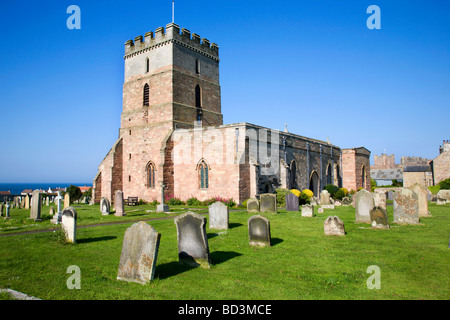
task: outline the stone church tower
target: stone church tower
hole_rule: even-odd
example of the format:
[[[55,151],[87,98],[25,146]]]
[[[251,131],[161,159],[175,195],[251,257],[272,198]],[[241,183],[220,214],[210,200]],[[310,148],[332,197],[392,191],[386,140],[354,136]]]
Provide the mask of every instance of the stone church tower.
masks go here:
[[[171,23],[164,28],[160,27],[154,32],[149,32],[125,43],[125,70],[123,90],[123,108],[119,138],[100,165],[98,173],[94,180],[94,199],[97,203],[101,197],[113,198],[115,190],[125,190],[125,196],[137,196],[146,200],[153,199],[160,200],[160,183],[165,178],[166,189],[171,192],[170,166],[170,136],[175,128],[193,128],[195,123],[207,126],[221,125],[223,121],[221,110],[221,97],[219,79],[219,49],[217,45],[185,29],[180,30],[178,25]],[[169,176],[164,178],[164,170]]]

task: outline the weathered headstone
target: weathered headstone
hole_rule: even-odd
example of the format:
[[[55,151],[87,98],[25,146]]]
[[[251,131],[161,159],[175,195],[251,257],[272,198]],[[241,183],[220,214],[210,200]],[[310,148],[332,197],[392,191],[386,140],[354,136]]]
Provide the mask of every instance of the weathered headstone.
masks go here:
[[[110,213],[110,204],[109,200],[105,197],[102,197],[100,203],[100,209],[103,216],[109,215]]]
[[[313,217],[314,215],[314,206],[312,205],[302,205],[301,213],[302,217]]]
[[[347,197],[344,197],[341,202],[342,206],[349,206],[353,203],[352,202],[351,198]]]
[[[26,209],[30,209],[30,196],[27,194],[26,193],[25,200],[25,204],[24,208]]]
[[[42,195],[39,190],[34,190],[32,194],[32,200],[33,198],[30,214],[30,219],[32,219],[35,221],[42,221],[41,216],[42,196]]]
[[[271,246],[271,240],[270,221],[266,218],[260,215],[256,215],[249,218],[248,221],[249,243],[252,246],[258,246],[260,247]]]
[[[318,213],[324,213],[324,209],[321,207],[318,208]]]
[[[260,211],[263,212],[277,213],[277,206],[276,195],[274,194],[261,194],[260,197]]]
[[[9,202],[6,202],[5,209],[5,218],[3,219],[9,220],[7,219],[11,219],[10,212],[11,208],[10,210],[10,206]]]
[[[310,198],[310,204],[313,205],[319,205],[319,201],[317,197],[313,196]]]
[[[228,229],[229,221],[229,208],[223,203],[219,201],[217,201],[209,206],[209,228],[212,229],[222,230],[226,230]]]
[[[373,228],[388,229],[390,228],[387,214],[386,209],[378,206],[375,206],[370,212],[370,218],[372,222],[371,223]]]
[[[64,196],[64,208],[66,208],[70,207],[70,196],[68,192],[66,192]]]
[[[324,222],[324,233],[325,235],[334,236],[344,236],[345,234],[345,230],[343,221],[338,217],[336,216],[329,216]]]
[[[441,189],[443,190],[439,190],[438,194],[437,192],[437,197],[441,199],[445,199],[446,201],[446,203],[450,203],[450,190],[449,190]]]
[[[4,206],[3,203],[0,202],[0,217],[4,216],[3,215]]]
[[[46,198],[46,206],[49,206],[49,202],[50,200],[48,196]]]
[[[50,207],[49,211],[49,215],[53,217],[55,214],[55,210],[53,206],[51,207]]]
[[[114,197],[115,202],[114,203],[115,209],[115,213],[114,215],[118,217],[126,216],[124,208],[124,204],[123,191],[119,190],[118,189],[115,193],[115,199]]]
[[[428,201],[427,203],[428,188],[416,184],[410,188],[413,191],[417,194],[418,198],[419,213],[419,217],[430,217],[431,215],[428,210]]]
[[[333,210],[335,209],[335,205],[333,204],[329,204],[327,205],[322,205],[321,208],[324,209],[329,209]]]
[[[203,216],[192,212],[188,212],[179,216],[174,219],[177,229],[178,251],[179,261],[182,263],[209,268],[211,263],[207,236],[206,231],[206,218]]]
[[[330,199],[330,195],[328,191],[323,189],[319,196],[319,201],[320,205],[327,205],[331,204]]]
[[[372,210],[375,205],[374,206],[374,201],[373,196],[370,192],[364,189],[361,189],[355,196],[355,209],[356,223],[371,223],[370,216],[370,210]]]
[[[250,213],[256,213],[260,211],[259,200],[255,198],[251,198],[247,200],[247,212]]]
[[[63,210],[62,214],[61,223],[61,227],[65,235],[65,238],[67,242],[72,243],[76,243],[76,238],[77,216],[77,211],[72,207],[68,207]]]
[[[386,210],[386,195],[385,193],[375,192],[373,193],[372,193],[374,201],[374,206],[376,207],[380,207]]]
[[[286,211],[298,212],[299,210],[299,197],[292,193],[289,193],[285,195]]]
[[[419,214],[418,195],[414,191],[404,188],[399,191],[395,192],[394,197],[394,202],[393,206],[394,212],[394,223],[407,224],[415,224],[419,223]]]
[[[121,254],[117,279],[130,282],[136,282],[142,284],[146,284],[153,280],[154,276],[161,235],[153,227],[144,222],[140,222],[134,224],[126,230],[124,237]]]

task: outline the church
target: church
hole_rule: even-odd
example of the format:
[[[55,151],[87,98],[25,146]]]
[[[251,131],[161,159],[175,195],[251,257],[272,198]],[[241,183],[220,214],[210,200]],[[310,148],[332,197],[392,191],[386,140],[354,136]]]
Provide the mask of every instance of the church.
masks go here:
[[[362,188],[370,190],[370,151],[363,147],[344,149],[327,142],[290,133],[287,129],[280,131],[248,123],[223,124],[219,75],[219,46],[171,22],[165,28],[160,27],[125,43],[124,67],[123,104],[119,137],[100,164],[93,182],[93,200],[98,203],[103,196],[113,201],[115,191],[122,190],[125,198],[136,197],[148,202],[161,200],[162,190],[166,195],[184,200],[193,197],[203,200],[218,196],[232,199],[238,203],[264,193],[272,193],[278,188],[299,189],[310,189],[317,196],[326,185],[331,184],[351,190]]]

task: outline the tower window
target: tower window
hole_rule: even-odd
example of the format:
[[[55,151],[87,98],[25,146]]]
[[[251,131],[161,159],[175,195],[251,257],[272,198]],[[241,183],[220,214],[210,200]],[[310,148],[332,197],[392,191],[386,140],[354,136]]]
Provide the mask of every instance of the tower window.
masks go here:
[[[149,63],[149,59],[147,57],[146,62],[146,73],[150,72],[149,71],[149,67],[150,67]]]
[[[199,177],[200,182],[199,184],[201,189],[208,189],[209,187],[209,170],[207,165],[205,161],[203,160],[202,160],[199,165],[199,172],[200,170]]]
[[[199,85],[197,85],[195,89],[195,103],[197,110],[196,119],[199,124],[202,120],[203,115],[201,103],[201,90]]]
[[[196,64],[195,66],[196,74],[200,74],[200,62],[197,58],[196,60]]]
[[[143,105],[145,106],[149,106],[149,85],[147,84],[145,84],[143,94]]]

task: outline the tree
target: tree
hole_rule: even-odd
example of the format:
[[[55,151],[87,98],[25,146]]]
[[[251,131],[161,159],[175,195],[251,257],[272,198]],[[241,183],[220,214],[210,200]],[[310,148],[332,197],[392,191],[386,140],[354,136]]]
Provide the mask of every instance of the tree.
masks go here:
[[[80,188],[76,186],[72,185],[70,185],[67,189],[67,191],[65,192],[69,193],[71,202],[78,200],[80,200],[82,196],[82,193]]]
[[[447,178],[447,179],[440,181],[438,184],[441,190],[446,190],[450,189],[450,178]]]

